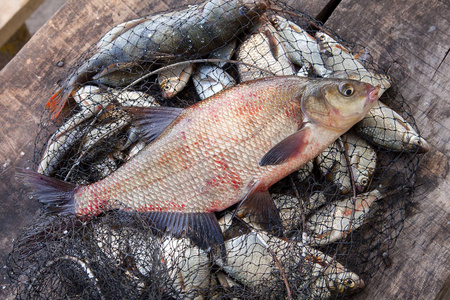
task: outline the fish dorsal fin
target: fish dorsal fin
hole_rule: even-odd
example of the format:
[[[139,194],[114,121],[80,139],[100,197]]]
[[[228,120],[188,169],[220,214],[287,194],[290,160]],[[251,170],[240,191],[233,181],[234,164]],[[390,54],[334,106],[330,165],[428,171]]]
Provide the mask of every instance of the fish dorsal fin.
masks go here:
[[[137,127],[138,131],[143,139],[148,143],[152,141],[158,137],[171,123],[175,119],[181,114],[184,109],[180,108],[164,107],[124,107],[124,110],[132,114],[134,119],[133,123]]]
[[[297,155],[304,150],[305,147],[309,142],[311,131],[309,127],[302,127],[299,131],[289,136],[277,144],[267,152],[259,162],[260,166],[277,165],[282,163]]]
[[[214,213],[192,213],[170,212],[143,212],[141,213],[146,219],[147,223],[163,233],[169,233],[177,238],[186,237],[190,238],[195,245],[206,251],[215,251],[220,250],[221,259],[226,259],[226,255],[223,237],[216,217]]]

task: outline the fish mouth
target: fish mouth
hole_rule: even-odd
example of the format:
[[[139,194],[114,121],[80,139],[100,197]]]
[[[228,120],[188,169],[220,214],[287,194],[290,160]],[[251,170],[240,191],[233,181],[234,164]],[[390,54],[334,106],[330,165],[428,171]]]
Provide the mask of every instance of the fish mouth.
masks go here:
[[[428,152],[430,149],[430,145],[422,138],[418,138],[420,139],[416,142],[417,146],[417,153],[421,154],[424,153]]]
[[[367,99],[368,103],[374,103],[379,98],[378,96],[381,86],[379,83],[377,86],[373,86],[369,84],[367,84]]]

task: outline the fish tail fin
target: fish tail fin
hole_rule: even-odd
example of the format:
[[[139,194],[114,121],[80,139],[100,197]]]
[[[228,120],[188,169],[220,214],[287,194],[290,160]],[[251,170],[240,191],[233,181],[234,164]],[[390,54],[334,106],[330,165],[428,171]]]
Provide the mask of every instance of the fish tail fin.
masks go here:
[[[76,88],[77,87],[71,87],[67,88],[61,87],[53,94],[47,102],[46,105],[46,109],[50,111],[50,116],[53,121],[57,120],[64,108],[67,102],[69,97],[72,96],[73,92]]]
[[[19,169],[16,173],[17,178],[23,181],[24,184],[32,189],[31,194],[38,199],[39,202],[43,205],[43,209],[46,214],[51,215],[55,214],[62,215],[74,215],[75,213],[74,196],[77,186],[57,179],[46,176],[36,172],[24,169]]]

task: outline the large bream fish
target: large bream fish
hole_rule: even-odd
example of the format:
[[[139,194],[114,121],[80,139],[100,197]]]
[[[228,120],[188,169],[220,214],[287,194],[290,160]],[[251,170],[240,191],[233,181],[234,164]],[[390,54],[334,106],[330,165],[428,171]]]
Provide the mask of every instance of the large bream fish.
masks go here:
[[[34,194],[48,213],[61,214],[73,214],[85,218],[93,217],[106,211],[115,209],[142,213],[149,223],[178,237],[185,234],[204,249],[224,243],[214,212],[223,210],[239,202],[262,223],[271,229],[280,222],[277,211],[268,192],[269,187],[314,158],[354,124],[362,119],[377,100],[379,88],[366,83],[344,79],[314,79],[290,76],[259,78],[225,90],[207,99],[185,109],[161,107],[134,109],[134,113],[139,115],[140,123],[151,142],[148,146],[109,176],[90,185],[78,186],[28,171],[24,175],[25,183],[34,187]]]

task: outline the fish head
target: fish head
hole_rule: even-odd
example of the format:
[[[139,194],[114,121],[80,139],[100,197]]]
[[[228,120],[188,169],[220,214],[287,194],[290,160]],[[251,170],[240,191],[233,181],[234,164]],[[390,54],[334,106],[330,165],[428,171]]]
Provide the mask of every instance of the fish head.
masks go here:
[[[331,55],[332,49],[332,48],[336,47],[339,43],[333,38],[329,35],[323,32],[317,32],[315,36],[318,42],[319,50],[320,48],[321,53],[328,55]]]
[[[306,121],[318,124],[339,131],[345,131],[363,118],[374,105],[378,98],[378,94],[380,87],[375,87],[369,84],[358,81],[345,79],[319,79],[315,84],[311,84],[306,87],[301,99],[301,105],[303,113],[308,117]]]
[[[405,148],[409,148],[413,151],[417,151],[417,153],[425,153],[429,151],[430,150],[430,146],[426,140],[420,136],[415,133],[417,132],[413,131],[407,131],[404,135],[403,139],[406,141],[405,145]]]
[[[174,84],[174,82],[169,79],[165,79],[160,82],[161,92],[163,98],[168,99],[172,98],[176,93],[176,84]]]
[[[282,17],[278,15],[271,15],[268,17],[273,26],[279,31],[282,31],[290,27],[293,23]]]
[[[365,287],[364,281],[355,273],[345,268],[339,264],[326,271],[326,276],[328,276],[327,285],[328,288],[331,293],[343,295],[344,294],[351,294],[357,292]]]

